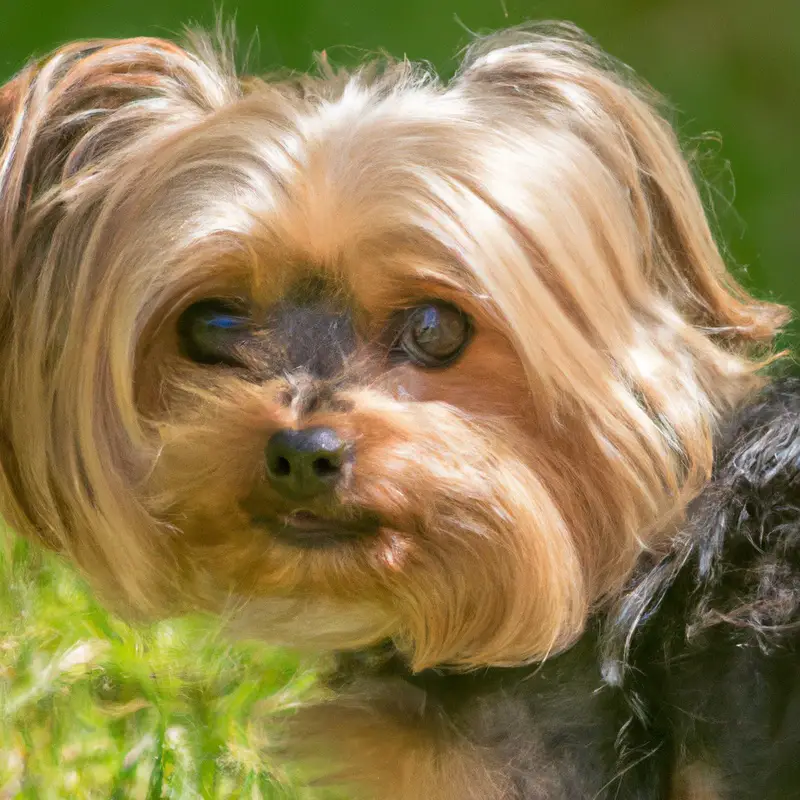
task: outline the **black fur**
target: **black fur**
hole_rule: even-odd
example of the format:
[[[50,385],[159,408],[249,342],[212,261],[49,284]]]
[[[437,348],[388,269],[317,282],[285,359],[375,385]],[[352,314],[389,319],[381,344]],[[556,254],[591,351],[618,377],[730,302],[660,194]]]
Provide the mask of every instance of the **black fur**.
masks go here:
[[[348,357],[355,351],[356,343],[355,331],[350,314],[346,311],[329,307],[320,303],[299,303],[285,302],[272,309],[267,324],[273,339],[287,344],[282,367],[287,373],[301,370],[316,379],[330,379],[341,374]]]
[[[711,765],[718,774],[724,800],[787,800],[800,797],[800,383],[790,378],[774,384],[738,415],[720,436],[713,479],[691,507],[687,524],[667,556],[643,567],[617,606],[594,619],[583,638],[568,651],[537,666],[517,669],[491,669],[464,675],[434,672],[411,675],[396,658],[382,668],[424,692],[427,717],[444,720],[510,770],[515,789],[509,800],[577,799],[668,800],[675,796],[675,776],[680,766],[698,761]]]

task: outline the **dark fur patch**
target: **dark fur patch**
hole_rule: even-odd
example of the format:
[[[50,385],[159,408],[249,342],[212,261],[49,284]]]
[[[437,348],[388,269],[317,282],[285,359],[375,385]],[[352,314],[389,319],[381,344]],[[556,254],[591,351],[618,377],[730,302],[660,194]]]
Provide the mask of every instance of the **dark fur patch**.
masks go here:
[[[346,311],[318,302],[303,304],[287,301],[273,308],[270,312],[267,322],[270,338],[282,344],[284,357],[283,367],[286,372],[292,373],[301,371],[314,379],[332,379],[343,371],[347,360],[356,349],[356,337],[351,315]]]

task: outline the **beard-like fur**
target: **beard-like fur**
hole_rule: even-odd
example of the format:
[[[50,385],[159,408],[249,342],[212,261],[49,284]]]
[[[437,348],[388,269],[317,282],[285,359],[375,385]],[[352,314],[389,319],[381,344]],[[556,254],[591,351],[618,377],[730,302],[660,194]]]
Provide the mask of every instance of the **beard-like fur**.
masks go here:
[[[197,606],[231,615],[231,622],[281,642],[350,649],[390,638],[415,667],[525,664],[564,649],[580,635],[592,610],[619,592],[643,552],[666,548],[683,510],[710,475],[717,420],[757,388],[785,309],[750,298],[725,270],[686,161],[650,95],[573,29],[516,30],[477,42],[448,84],[420,66],[395,62],[284,80],[239,78],[228,57],[199,36],[188,50],[160,40],[103,41],[70,45],[22,71],[0,94],[0,448],[2,512],[15,528],[66,553],[107,597],[128,613],[163,614]],[[273,306],[310,275],[355,318],[359,344],[333,377],[271,368],[268,354],[239,370],[191,363],[179,349],[176,321],[187,305],[207,297],[236,296],[261,309]],[[325,424],[356,444],[352,474],[328,510],[346,516],[354,507],[381,520],[377,536],[315,551],[272,539],[252,518],[282,506],[264,477],[264,447],[273,431]],[[438,371],[391,363],[380,335],[392,311],[431,296],[455,303],[475,320],[474,338],[455,365]]]

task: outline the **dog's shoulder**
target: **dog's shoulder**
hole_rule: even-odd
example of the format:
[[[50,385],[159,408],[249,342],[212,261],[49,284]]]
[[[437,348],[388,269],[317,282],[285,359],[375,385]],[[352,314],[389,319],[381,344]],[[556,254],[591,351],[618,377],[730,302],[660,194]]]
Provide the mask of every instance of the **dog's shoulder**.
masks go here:
[[[763,647],[793,633],[800,620],[800,379],[786,379],[773,383],[735,415],[719,434],[713,477],[691,505],[685,524],[668,553],[643,567],[607,619],[605,642],[607,676],[612,684],[619,682],[632,648],[647,638],[643,632],[657,628],[660,643],[673,637],[676,643],[690,643],[708,629],[720,624]]]
[[[770,385],[751,403],[744,406],[724,428],[719,438],[712,480],[693,506],[689,520],[690,532],[698,535],[701,543],[704,535],[716,538],[721,526],[734,538],[740,533],[747,535],[754,533],[752,521],[760,521],[759,545],[769,547],[787,532],[774,515],[795,517],[800,496],[800,380],[792,378],[778,381]],[[728,508],[741,508],[746,512],[734,519],[729,517]],[[721,555],[724,544],[720,540],[707,556]]]
[[[694,551],[688,560],[693,567],[698,590],[693,624],[702,626],[706,612],[712,612],[708,622],[714,624],[714,612],[707,608],[702,596],[707,593],[724,603],[728,623],[748,630],[762,644],[795,633],[800,617],[800,379],[786,379],[769,386],[754,403],[748,405],[733,419],[722,437],[712,480],[693,506],[683,549]]]
[[[726,775],[753,791],[740,796],[782,796],[774,793],[788,786],[787,775],[800,783],[796,754],[800,748],[800,592],[800,380],[786,379],[773,383],[728,422],[718,440],[713,478],[691,505],[684,528],[667,554],[642,570],[607,619],[601,650],[605,680],[620,690],[651,741],[663,741],[671,751],[687,753],[715,764]],[[748,774],[747,763],[773,763],[771,774]]]
[[[770,385],[754,402],[744,407],[731,421],[720,437],[713,478],[691,507],[685,533],[677,539],[673,560],[680,569],[675,572],[678,605],[686,621],[686,635],[689,642],[709,626],[724,625],[746,643],[757,643],[762,650],[794,638],[800,624],[800,380],[788,379]]]

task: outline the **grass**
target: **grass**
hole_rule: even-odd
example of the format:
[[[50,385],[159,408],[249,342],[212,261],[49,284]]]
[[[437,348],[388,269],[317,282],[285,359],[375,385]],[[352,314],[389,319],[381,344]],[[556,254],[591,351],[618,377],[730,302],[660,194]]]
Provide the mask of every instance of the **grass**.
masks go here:
[[[185,800],[201,799],[308,800],[326,796],[297,788],[284,766],[263,755],[270,739],[271,716],[292,706],[314,691],[314,670],[289,654],[257,644],[230,644],[220,635],[212,621],[196,618],[163,622],[141,631],[108,614],[94,599],[82,580],[57,558],[43,553],[10,535],[0,555],[0,798],[94,800],[121,800],[129,798]]]

